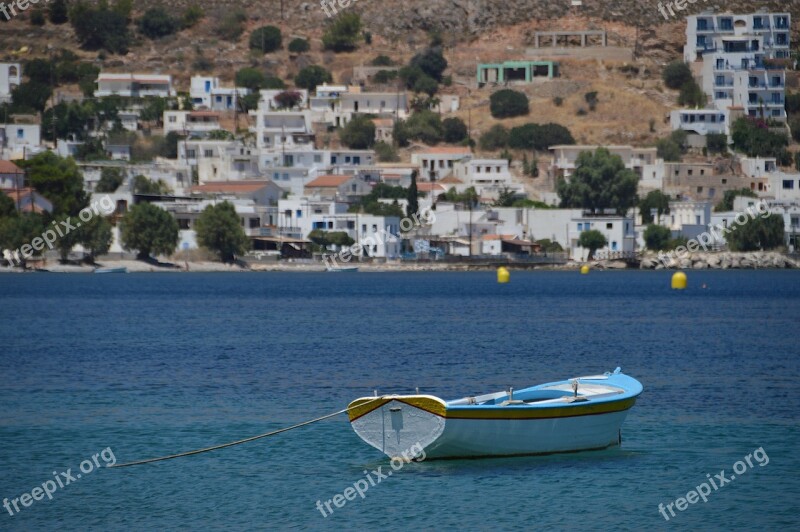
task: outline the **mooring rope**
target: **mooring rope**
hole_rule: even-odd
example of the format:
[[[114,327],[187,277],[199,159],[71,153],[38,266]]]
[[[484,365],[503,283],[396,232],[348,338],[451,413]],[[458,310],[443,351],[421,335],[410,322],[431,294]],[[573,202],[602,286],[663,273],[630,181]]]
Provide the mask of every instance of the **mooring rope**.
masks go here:
[[[162,461],[208,452],[242,444],[288,431],[333,417],[348,412],[352,407],[348,407],[339,411],[294,425],[266,433],[231,442],[209,447],[166,456],[159,457],[141,460],[120,464],[108,465],[107,468],[117,468],[133,466]],[[369,401],[357,405],[362,406],[384,398],[384,396],[371,398]]]

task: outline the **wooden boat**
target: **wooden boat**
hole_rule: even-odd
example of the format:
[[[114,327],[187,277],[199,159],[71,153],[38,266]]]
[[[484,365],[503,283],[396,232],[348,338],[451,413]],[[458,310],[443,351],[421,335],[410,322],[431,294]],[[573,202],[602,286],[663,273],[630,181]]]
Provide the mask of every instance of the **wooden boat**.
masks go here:
[[[363,440],[390,457],[403,459],[456,458],[543,454],[601,449],[621,443],[621,424],[644,388],[637,380],[620,372],[618,367],[614,372],[576,378],[534,386],[517,391],[506,391],[448,401],[429,395],[397,395],[359,398],[350,403],[348,412],[353,429]]]
[[[331,272],[357,272],[359,268],[357,267],[328,267],[327,266],[326,271]]]
[[[128,271],[126,267],[114,267],[102,268],[98,267],[93,270],[93,273],[97,274],[118,273],[127,273]]]

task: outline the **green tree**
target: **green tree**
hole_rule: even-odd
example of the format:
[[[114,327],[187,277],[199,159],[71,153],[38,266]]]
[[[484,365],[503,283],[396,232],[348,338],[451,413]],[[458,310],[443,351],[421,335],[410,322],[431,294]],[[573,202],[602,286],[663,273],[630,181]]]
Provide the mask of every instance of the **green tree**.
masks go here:
[[[438,114],[428,110],[423,110],[412,114],[407,120],[397,122],[394,129],[394,137],[399,146],[407,146],[410,140],[417,140],[433,146],[443,139],[443,128],[440,116]]]
[[[266,79],[264,73],[258,69],[250,67],[245,67],[236,72],[235,79],[235,85],[238,87],[244,87],[256,92],[264,87]]]
[[[608,242],[605,236],[598,230],[590,229],[592,230],[583,231],[580,235],[578,241],[578,246],[590,250],[587,259],[590,262],[594,257],[596,251],[606,246]]]
[[[8,195],[4,193],[0,193],[0,219],[10,217],[16,217],[17,215],[16,204],[15,200],[11,199]]]
[[[53,215],[63,214],[77,216],[80,211],[88,205],[88,197],[84,190],[83,175],[72,158],[64,159],[52,152],[46,151],[31,158],[17,163],[21,167],[26,169],[30,184],[41,194],[53,203]]]
[[[655,220],[652,214],[652,210],[656,210],[659,217],[669,211],[669,196],[665,195],[659,190],[652,190],[643,198],[641,198],[638,205],[642,219],[642,224],[650,224]]]
[[[541,124],[530,123],[518,127],[512,128],[509,134],[508,146],[513,149],[524,150],[528,151],[533,150],[544,151],[553,145],[570,145],[576,143],[569,130],[560,124],[551,123]]]
[[[297,75],[294,80],[297,87],[304,88],[311,92],[318,86],[332,81],[332,75],[324,68],[317,65],[310,65],[310,66],[303,68]]]
[[[161,180],[153,181],[142,175],[137,175],[132,179],[131,186],[132,192],[135,194],[148,195],[166,195],[171,193],[172,191],[168,185]]]
[[[733,211],[735,198],[739,196],[755,198],[757,197],[756,193],[748,188],[740,188],[742,189],[728,190],[724,192],[722,200],[715,206],[714,211],[717,212],[722,212]]]
[[[515,192],[507,187],[504,187],[499,193],[497,198],[493,204],[493,206],[500,207],[512,207],[518,198]]]
[[[647,249],[655,251],[663,250],[667,248],[671,239],[671,231],[667,228],[663,226],[654,224],[649,224],[646,229],[643,236]]]
[[[261,51],[263,53],[270,53],[278,50],[282,48],[282,35],[280,29],[274,26],[269,25],[258,28],[251,33],[249,44],[250,49]]]
[[[289,52],[294,53],[304,53],[310,51],[310,46],[309,42],[305,39],[298,37],[289,42],[288,48]]]
[[[419,211],[418,197],[417,176],[417,171],[413,169],[411,176],[411,183],[408,190],[407,202],[407,208],[406,215],[411,218],[412,216]]]
[[[106,217],[100,216],[93,216],[89,222],[83,224],[79,230],[79,242],[88,253],[90,261],[94,262],[97,257],[108,252],[113,241],[112,230],[112,226]]]
[[[467,125],[459,118],[452,117],[454,118],[448,118],[442,121],[443,133],[444,141],[448,143],[459,143],[466,139],[468,134]]]
[[[576,161],[576,168],[569,181],[560,179],[556,188],[561,200],[561,206],[569,208],[581,208],[597,212],[612,208],[620,215],[624,215],[635,202],[638,183],[638,176],[631,170],[626,168],[621,158],[617,155],[613,155],[605,148],[599,148],[593,152],[588,151],[580,153]]]
[[[155,7],[147,10],[139,20],[137,25],[141,33],[151,39],[156,39],[170,35],[179,30],[179,22],[175,19],[162,7]]]
[[[493,117],[499,119],[525,115],[529,114],[529,103],[528,98],[524,93],[510,89],[502,89],[490,95],[490,111]]]
[[[178,243],[179,230],[177,222],[167,211],[149,203],[142,203],[133,206],[120,222],[121,228],[121,239],[125,249],[138,251],[138,259],[143,260],[149,259],[151,254],[160,255],[169,255],[173,253]]]
[[[303,98],[301,93],[296,91],[284,91],[274,96],[274,100],[278,105],[280,109],[291,109],[295,107],[301,103]]]
[[[250,242],[243,228],[233,205],[227,201],[216,205],[210,205],[205,208],[196,221],[195,228],[199,244],[204,247],[218,254],[222,262],[233,262],[236,256],[244,254],[250,248]]]
[[[346,232],[338,231],[330,231],[330,232],[319,229],[314,229],[309,233],[308,237],[320,250],[325,251],[331,245],[335,245],[339,247],[347,247],[352,245],[356,242]]]
[[[770,214],[766,218],[758,217],[748,220],[744,225],[734,225],[726,236],[727,244],[732,251],[750,251],[774,249],[784,245],[784,220],[782,216],[777,214]]]
[[[426,75],[436,81],[437,83],[442,81],[444,72],[449,64],[444,57],[440,46],[429,48],[422,52],[415,55],[410,62],[409,66],[418,68]]]
[[[356,115],[340,131],[340,139],[343,144],[352,149],[369,149],[375,144],[375,125],[371,119],[363,115]]]
[[[31,12],[29,21],[32,26],[39,27],[46,25],[46,19],[45,14],[43,9],[32,9]]]
[[[584,94],[584,98],[589,107],[590,111],[595,111],[597,105],[599,101],[598,99],[598,95],[597,91],[592,91]]]
[[[215,33],[221,38],[230,41],[237,41],[241,36],[244,31],[244,23],[247,19],[247,14],[241,9],[234,9],[227,12],[219,21],[215,29]]]
[[[52,93],[52,89],[50,85],[34,81],[27,81],[12,89],[11,95],[14,107],[19,111],[32,111],[43,112]]]
[[[495,151],[507,147],[509,140],[509,131],[502,124],[496,124],[480,136],[479,143],[480,149],[487,151]]]
[[[701,108],[705,106],[707,101],[707,96],[699,85],[693,80],[691,80],[683,85],[680,90],[678,101],[679,105],[690,107]]]
[[[723,133],[708,133],[706,136],[706,146],[710,153],[725,153],[727,150],[727,135]]]
[[[57,239],[55,243],[55,246],[59,253],[60,260],[63,264],[67,262],[69,254],[72,250],[80,241],[80,232],[82,228],[77,228],[77,230],[73,230],[66,232]],[[61,214],[54,219],[58,227],[63,227],[62,222],[75,225],[75,220],[70,220],[71,216]]]
[[[101,177],[95,189],[95,192],[100,193],[113,193],[124,183],[124,178],[122,170],[118,168],[103,168],[101,172]]]
[[[389,56],[383,55],[377,55],[371,62],[371,66],[393,66],[395,63]]]
[[[672,89],[678,89],[694,79],[689,65],[681,60],[676,60],[666,66],[662,74],[662,78],[666,86]]]
[[[65,24],[68,20],[68,11],[67,0],[53,0],[49,3],[48,12],[48,16],[51,23],[56,25]]]
[[[771,131],[766,123],[762,120],[749,117],[743,117],[735,121],[732,127],[732,137],[735,149],[745,153],[750,157],[782,157],[789,140],[785,134]]]
[[[69,13],[69,18],[79,42],[84,49],[93,50],[105,49],[109,52],[119,54],[127,54],[129,42],[128,21],[126,16],[110,8],[107,3],[102,2],[96,7],[92,7],[87,1],[79,0],[72,8]]]
[[[19,250],[18,260],[24,269],[26,266],[27,259],[42,250],[34,250],[31,246],[34,239],[41,236],[45,229],[43,217],[36,213],[23,213],[17,216],[5,218],[0,218],[0,250],[8,249],[13,252]]]
[[[360,17],[357,13],[349,12],[339,14],[329,25],[323,34],[322,40],[324,48],[336,52],[343,52],[355,50],[361,38],[362,23]]]
[[[657,152],[657,156],[667,161],[680,161],[682,156],[682,151],[680,146],[673,140],[669,138],[664,139],[659,139],[656,144]]]

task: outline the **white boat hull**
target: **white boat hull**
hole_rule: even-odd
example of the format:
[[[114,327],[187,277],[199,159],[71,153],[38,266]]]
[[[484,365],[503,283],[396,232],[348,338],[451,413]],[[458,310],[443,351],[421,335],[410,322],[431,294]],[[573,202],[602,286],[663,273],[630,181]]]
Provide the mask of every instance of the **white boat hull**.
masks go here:
[[[618,372],[613,374],[578,378],[580,391],[572,393],[572,381],[563,381],[526,389],[510,396],[504,392],[446,402],[436,396],[424,395],[388,396],[357,399],[350,404],[349,413],[352,429],[366,442],[391,458],[458,458],[542,454],[603,449],[620,443],[621,426],[642,389],[641,383]]]

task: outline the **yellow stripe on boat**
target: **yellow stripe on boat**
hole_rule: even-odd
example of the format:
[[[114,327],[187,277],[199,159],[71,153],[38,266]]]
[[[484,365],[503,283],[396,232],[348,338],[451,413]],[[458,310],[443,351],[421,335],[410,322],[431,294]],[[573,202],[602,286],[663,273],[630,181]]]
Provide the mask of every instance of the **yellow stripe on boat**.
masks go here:
[[[351,422],[379,408],[392,401],[398,401],[447,419],[542,419],[571,417],[603,414],[627,410],[634,406],[636,397],[618,401],[591,403],[576,405],[534,408],[523,406],[503,406],[483,408],[452,408],[448,410],[445,401],[433,396],[396,396],[383,398],[360,398],[353,401],[348,405],[349,418]]]

